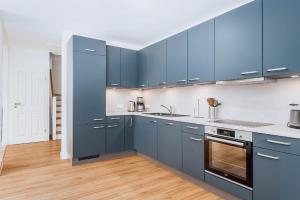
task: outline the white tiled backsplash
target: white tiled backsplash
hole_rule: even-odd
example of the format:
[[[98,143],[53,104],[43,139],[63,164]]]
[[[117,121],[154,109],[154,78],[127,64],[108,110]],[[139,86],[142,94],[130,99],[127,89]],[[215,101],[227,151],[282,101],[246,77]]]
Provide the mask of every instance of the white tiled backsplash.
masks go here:
[[[126,111],[129,100],[135,100],[137,96],[143,96],[146,104],[150,106],[150,111],[166,111],[159,105],[172,105],[175,109],[176,113],[193,115],[194,109],[197,105],[197,99],[200,99],[200,115],[206,117],[208,114],[208,106],[206,100],[209,96],[216,98],[223,103],[219,109],[218,116],[220,118],[233,119],[273,123],[280,124],[286,124],[289,119],[289,112],[291,108],[288,103],[300,103],[300,79],[283,79],[273,83],[246,85],[199,85],[186,87],[154,89],[141,91],[142,90],[127,90],[107,89],[107,112]],[[119,106],[123,104],[123,108]]]

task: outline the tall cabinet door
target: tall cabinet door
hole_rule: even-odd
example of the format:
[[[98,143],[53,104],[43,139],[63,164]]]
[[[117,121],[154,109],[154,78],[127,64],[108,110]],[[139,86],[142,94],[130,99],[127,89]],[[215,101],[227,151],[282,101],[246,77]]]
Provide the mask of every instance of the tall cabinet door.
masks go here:
[[[167,39],[167,84],[170,85],[183,85],[187,83],[187,31],[184,31],[171,37]]]
[[[164,40],[150,46],[149,48],[149,52],[148,71],[148,83],[150,87],[154,87],[166,85],[166,40]]]
[[[192,84],[197,83],[205,82],[214,81],[214,19],[198,25],[188,30],[188,83]]]
[[[127,88],[136,88],[137,86],[137,74],[138,76],[137,67],[137,52],[133,50],[125,49],[121,49],[121,86]]]
[[[300,17],[300,0],[263,0],[263,29],[264,27],[263,36],[263,47],[264,61],[263,59],[264,75],[267,76],[278,76],[296,73],[300,73],[300,38],[299,40],[300,32],[300,25],[299,21]]]
[[[94,122],[99,122],[104,120],[106,115],[106,56],[103,56],[78,52],[74,52],[73,56],[74,62],[74,92],[73,96],[74,106],[73,104],[74,109],[73,113],[74,117],[74,124],[84,124]]]
[[[148,87],[147,67],[147,63],[149,58],[148,59],[149,53],[149,48],[144,48],[138,52],[138,85],[136,85],[140,88],[144,88]]]
[[[215,75],[216,80],[228,80],[248,78],[261,77],[262,75],[262,4],[261,0],[256,0],[254,1],[215,18]]]
[[[127,150],[133,150],[134,148],[134,123],[135,125],[134,120],[134,116],[125,116],[125,128],[124,145],[124,149]]]
[[[256,200],[293,200],[300,199],[299,183],[300,175],[299,171],[300,165],[300,157],[295,155],[280,152],[269,150],[262,148],[254,148],[253,155],[253,199]]]
[[[110,87],[120,87],[121,85],[121,57],[121,51],[119,47],[108,46],[106,47],[107,55],[107,86]]]

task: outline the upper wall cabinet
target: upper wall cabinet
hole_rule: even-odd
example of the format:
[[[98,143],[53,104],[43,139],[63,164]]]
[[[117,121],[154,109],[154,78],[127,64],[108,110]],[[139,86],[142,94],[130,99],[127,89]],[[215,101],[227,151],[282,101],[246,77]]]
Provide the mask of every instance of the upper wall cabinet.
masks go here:
[[[214,19],[213,19],[196,26],[188,30],[188,82],[191,84],[195,83],[204,82],[214,81]]]
[[[106,55],[106,43],[104,42],[100,43],[94,41],[100,41],[94,39],[81,36],[74,35],[73,38],[73,50],[79,52],[91,54],[104,55]]]
[[[299,21],[300,17],[300,0],[263,0],[263,24],[264,28],[263,35],[263,49],[264,57],[263,61],[264,73],[265,76],[282,76],[286,75],[300,72],[300,25]]]
[[[187,31],[183,32],[175,35],[167,39],[167,84],[169,85],[186,84],[187,82]]]
[[[166,85],[166,40],[164,40],[149,46],[149,56],[147,69],[148,75],[148,81],[149,87],[154,87]]]
[[[120,87],[121,85],[121,52],[120,48],[111,46],[107,46],[106,50],[107,52],[107,86],[110,87]]]
[[[137,52],[133,50],[125,49],[121,49],[121,87],[130,88],[136,88],[137,86],[137,77],[138,73],[137,64]]]
[[[257,0],[215,18],[215,75],[216,80],[229,80],[246,78],[261,77],[262,75],[262,4],[261,0]],[[278,15],[281,15],[279,11]]]
[[[148,87],[147,69],[147,63],[149,52],[149,48],[144,48],[138,52],[138,82],[137,86],[140,88],[144,88]]]

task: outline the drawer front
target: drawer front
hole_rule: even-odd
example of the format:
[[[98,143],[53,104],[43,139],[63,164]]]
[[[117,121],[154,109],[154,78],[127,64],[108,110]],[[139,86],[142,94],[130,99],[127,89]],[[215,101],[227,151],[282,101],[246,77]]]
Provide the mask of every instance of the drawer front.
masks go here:
[[[84,53],[102,55],[106,55],[106,43],[105,41],[88,38],[80,36],[73,36],[73,47],[74,51],[82,52]]]
[[[204,126],[196,124],[186,123],[182,123],[182,131],[188,133],[196,134],[200,135],[204,135]]]
[[[124,116],[107,116],[107,122],[108,124],[115,123],[123,123],[124,121]]]
[[[264,134],[255,133],[253,136],[254,140],[253,144],[254,146],[282,152],[298,155],[300,155],[300,141],[299,139],[295,139],[277,136],[275,136]]]

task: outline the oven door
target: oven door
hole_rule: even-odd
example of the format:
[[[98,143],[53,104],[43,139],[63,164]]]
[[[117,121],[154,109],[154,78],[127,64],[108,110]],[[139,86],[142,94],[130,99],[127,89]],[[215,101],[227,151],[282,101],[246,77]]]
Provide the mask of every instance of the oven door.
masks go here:
[[[235,182],[246,186],[252,188],[252,143],[245,141],[233,140],[217,136],[206,135],[205,140],[205,170],[213,173]]]

